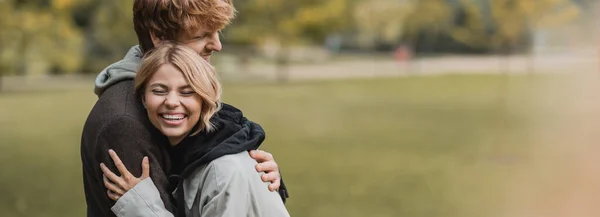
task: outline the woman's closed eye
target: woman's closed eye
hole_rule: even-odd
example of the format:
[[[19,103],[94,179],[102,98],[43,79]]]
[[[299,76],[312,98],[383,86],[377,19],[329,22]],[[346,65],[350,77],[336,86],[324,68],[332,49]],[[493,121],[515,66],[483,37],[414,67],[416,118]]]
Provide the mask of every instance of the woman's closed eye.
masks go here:
[[[166,90],[158,89],[154,89],[150,91],[153,92],[151,93],[158,95],[163,95],[167,93],[167,92]]]
[[[184,90],[180,91],[180,94],[185,96],[189,96],[194,94],[196,93],[192,90]]]

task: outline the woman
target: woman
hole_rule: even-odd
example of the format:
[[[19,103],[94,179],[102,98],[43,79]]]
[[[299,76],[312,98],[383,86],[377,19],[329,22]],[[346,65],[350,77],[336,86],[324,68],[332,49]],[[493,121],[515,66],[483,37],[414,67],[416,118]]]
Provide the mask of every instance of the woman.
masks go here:
[[[135,78],[135,89],[146,110],[151,123],[168,138],[171,145],[170,152],[178,184],[174,194],[177,201],[177,216],[199,217],[206,216],[289,216],[287,211],[278,193],[269,191],[266,184],[261,179],[261,173],[256,172],[254,166],[257,162],[250,157],[247,150],[256,149],[266,137],[260,126],[247,120],[240,111],[231,106],[221,103],[221,86],[211,65],[189,48],[171,43],[164,43],[145,57]],[[103,164],[99,165],[106,176],[104,183],[108,190],[108,196],[117,202],[111,209],[118,216],[173,216],[164,207],[157,190],[149,176],[149,165],[147,157],[142,160],[143,175],[136,179],[123,165],[115,152],[111,150],[110,154],[121,175],[117,176]],[[208,132],[195,137],[189,137],[202,131]]]

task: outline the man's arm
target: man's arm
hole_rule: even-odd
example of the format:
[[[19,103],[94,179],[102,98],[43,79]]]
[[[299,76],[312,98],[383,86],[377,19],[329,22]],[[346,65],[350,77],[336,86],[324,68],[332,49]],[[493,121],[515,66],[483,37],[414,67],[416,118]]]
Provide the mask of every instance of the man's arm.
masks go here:
[[[168,191],[168,179],[164,167],[167,166],[167,159],[168,155],[161,144],[153,144],[158,141],[153,138],[150,131],[140,122],[128,116],[119,116],[107,121],[100,131],[95,142],[95,148],[91,150],[91,159],[84,163],[89,164],[83,168],[86,174],[86,192],[88,200],[92,199],[95,204],[103,214],[100,216],[114,216],[110,209],[115,203],[107,197],[107,189],[104,185],[103,180],[103,174],[100,168],[100,163],[104,163],[107,167],[113,171],[117,170],[107,150],[112,149],[121,156],[123,164],[128,168],[133,175],[138,176],[142,174],[141,164],[143,157],[147,156],[150,160],[151,168],[150,175],[155,185],[166,208],[172,210],[173,208]]]

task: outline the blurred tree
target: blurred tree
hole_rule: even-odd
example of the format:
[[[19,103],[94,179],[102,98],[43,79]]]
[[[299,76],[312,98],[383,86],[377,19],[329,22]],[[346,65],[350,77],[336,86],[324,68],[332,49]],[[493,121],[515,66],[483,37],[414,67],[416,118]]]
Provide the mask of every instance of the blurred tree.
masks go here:
[[[80,4],[73,11],[73,17],[85,36],[85,61],[81,72],[88,73],[97,73],[109,64],[122,58],[130,47],[137,44],[137,38],[133,29],[133,25],[131,9],[133,4],[133,0],[104,0],[100,1],[94,0],[87,0]]]
[[[432,52],[433,48],[446,51],[489,52],[513,52],[515,48],[526,51],[531,41],[531,34],[535,29],[562,26],[577,17],[579,13],[577,3],[582,4],[582,1],[566,0],[542,0],[530,1],[508,0],[405,0],[412,5],[405,19],[403,39],[414,45],[418,51]]]
[[[237,44],[246,44],[263,43],[270,40],[276,40],[284,44],[292,44],[305,42],[312,43],[321,43],[330,34],[341,30],[350,23],[348,19],[351,15],[349,9],[350,3],[356,0],[299,0],[295,1],[275,0],[238,0],[235,5],[239,13],[232,26],[226,29],[228,41]]]
[[[574,1],[568,0],[545,0],[529,1],[507,0],[493,0],[476,2],[467,0],[462,0],[467,20],[464,25],[457,25],[452,30],[452,36],[457,40],[474,47],[491,47],[492,50],[502,53],[508,56],[518,50],[530,50],[531,33],[540,29],[563,26],[578,17],[580,11]],[[528,70],[531,74],[534,70],[533,53],[529,51],[530,57]],[[504,72],[508,71],[510,67],[510,60],[503,62]]]
[[[58,0],[32,1],[4,0],[3,3],[10,4],[14,8],[7,13],[20,23],[11,30],[6,30],[18,40],[12,42],[13,48],[8,48],[8,50],[14,49],[16,53],[10,58],[28,59],[27,64],[18,64],[14,61],[8,61],[18,65],[10,68],[20,72],[27,68],[49,68],[50,73],[69,73],[73,72],[96,73],[111,63],[123,57],[130,46],[137,44],[137,39],[133,30],[131,9],[133,0]],[[41,62],[47,67],[40,67],[31,62]],[[40,71],[35,69],[27,71]],[[10,7],[1,7],[5,9]]]
[[[448,32],[449,27],[451,26],[454,13],[452,6],[447,0],[411,0],[406,2],[412,5],[407,15],[404,29],[405,31],[404,38],[411,44],[418,46],[425,45],[425,48],[414,48],[422,51],[433,52],[433,50],[437,45],[438,39],[439,39]]]
[[[466,44],[476,47],[480,47],[492,45],[494,50],[500,50],[504,49],[507,52],[512,52],[515,46],[524,40],[523,36],[534,29],[555,27],[564,25],[578,16],[579,12],[578,8],[572,0],[542,0],[530,1],[508,0],[490,0],[484,1],[462,0],[460,2],[464,9],[464,22],[454,26],[451,31],[454,38]]]
[[[15,17],[14,12],[14,6],[12,1],[0,1],[0,14],[3,14],[3,18],[0,21],[0,91],[2,91],[3,77],[14,71],[11,67],[13,66],[12,61],[15,52],[13,40],[15,40],[13,29],[17,26]]]
[[[341,31],[350,23],[350,4],[355,0],[297,0],[293,1],[281,0],[240,0],[235,2],[239,13],[232,26],[226,29],[225,40],[234,44],[243,45],[251,45],[276,44],[275,56],[278,67],[278,80],[283,81],[287,80],[286,68],[288,63],[289,47],[294,44],[311,43],[323,43],[326,37],[331,34]]]
[[[381,44],[392,44],[396,43],[403,33],[403,27],[409,12],[413,10],[414,4],[411,2],[383,0],[363,0],[356,3],[353,12],[353,16],[359,45],[360,44],[366,47],[372,47]]]
[[[30,2],[10,0],[0,1],[3,18],[0,24],[2,31],[0,35],[2,47],[2,59],[1,63],[4,73],[34,74],[57,73],[71,73],[78,70],[82,61],[82,49],[83,37],[72,21],[69,11],[74,2],[64,0],[60,1]]]

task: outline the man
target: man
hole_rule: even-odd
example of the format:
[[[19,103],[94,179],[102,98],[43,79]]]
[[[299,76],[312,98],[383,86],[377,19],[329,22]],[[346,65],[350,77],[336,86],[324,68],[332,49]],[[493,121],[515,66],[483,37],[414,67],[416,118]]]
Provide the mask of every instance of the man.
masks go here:
[[[218,34],[234,17],[235,11],[231,0],[135,0],[133,8],[134,26],[140,44],[131,48],[124,59],[107,67],[96,79],[95,93],[99,95],[99,99],[90,113],[83,129],[81,144],[81,153],[87,209],[87,216],[114,216],[110,208],[114,203],[108,198],[99,164],[103,162],[113,171],[117,171],[108,153],[109,148],[122,155],[124,165],[136,176],[141,175],[141,160],[145,155],[150,159],[151,169],[150,176],[158,189],[164,204],[169,211],[175,210],[171,199],[168,176],[176,172],[178,161],[169,157],[168,142],[149,122],[143,106],[134,95],[132,80],[143,55],[165,40],[173,40],[187,45],[209,62],[213,52],[220,51],[222,47]],[[282,199],[288,198],[287,192],[280,178],[278,167],[271,154],[263,151],[252,151],[251,156],[260,163],[256,166],[257,171],[264,171],[263,181],[270,182],[269,190],[279,190]]]

